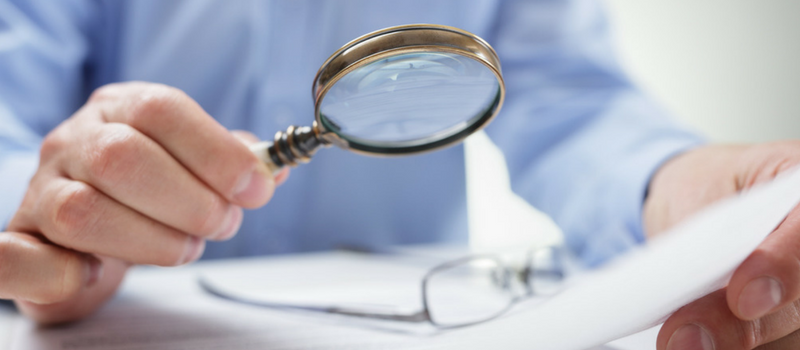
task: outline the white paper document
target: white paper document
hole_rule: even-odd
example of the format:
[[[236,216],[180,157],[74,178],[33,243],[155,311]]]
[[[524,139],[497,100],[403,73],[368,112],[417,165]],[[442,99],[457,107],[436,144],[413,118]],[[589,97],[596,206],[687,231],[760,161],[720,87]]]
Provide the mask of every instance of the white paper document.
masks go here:
[[[267,290],[268,295],[287,300],[341,300],[354,297],[366,303],[380,303],[384,300],[398,296],[401,303],[418,295],[417,267],[384,262],[361,255],[332,253],[284,258],[241,260],[218,263],[201,263],[191,267],[174,269],[136,269],[126,281],[120,294],[106,307],[90,319],[63,327],[40,329],[28,321],[19,321],[10,349],[67,349],[118,350],[149,349],[161,350],[260,349],[430,349],[421,333],[411,334],[343,317],[331,317],[259,308],[232,303],[206,294],[198,287],[197,278],[201,272],[221,283],[231,283],[235,286],[253,290],[272,285],[275,290]],[[371,280],[395,281],[387,276],[396,276],[397,280],[384,287],[374,284]],[[348,290],[361,295],[346,295]]]
[[[800,200],[800,171],[795,169],[779,177],[775,181],[714,205],[679,225],[639,250],[625,256],[588,276],[583,280],[529,312],[517,313],[478,328],[450,333],[443,338],[456,337],[478,349],[500,348],[507,349],[576,350],[583,349],[643,330],[660,323],[680,307],[726,285],[733,271],[783,220]]]
[[[409,311],[421,307],[420,279],[427,269],[439,262],[434,259],[417,259],[333,253],[277,258],[244,259],[221,262],[207,262],[176,269],[139,268],[133,271],[114,300],[93,317],[74,324],[53,328],[39,328],[24,319],[16,323],[9,349],[175,350],[180,349],[332,349],[498,349],[579,350],[588,349],[657,325],[678,308],[725,285],[731,273],[783,219],[800,200],[800,172],[794,171],[775,181],[713,206],[640,249],[617,260],[602,269],[587,273],[573,280],[564,291],[552,297],[524,303],[501,318],[479,325],[440,333],[432,327],[398,327],[386,322],[375,322],[344,317],[258,308],[222,300],[204,293],[196,282],[200,273],[218,284],[252,297],[261,297],[278,302],[329,304],[354,303],[397,306]]]

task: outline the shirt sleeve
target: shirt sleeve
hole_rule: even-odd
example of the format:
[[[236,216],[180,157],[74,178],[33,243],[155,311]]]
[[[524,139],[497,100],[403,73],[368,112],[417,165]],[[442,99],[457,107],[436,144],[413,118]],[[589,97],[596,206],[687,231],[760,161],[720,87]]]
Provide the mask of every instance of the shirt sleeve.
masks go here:
[[[43,136],[74,112],[85,101],[86,91],[78,87],[86,86],[84,79],[89,49],[89,29],[91,10],[89,3],[75,0],[48,2],[22,0],[18,1],[2,0],[0,6],[0,229],[4,229],[18,206],[38,165],[38,152]]]
[[[662,163],[671,157],[703,142],[702,138],[679,125],[631,83],[615,60],[607,26],[598,1],[508,1],[501,4],[495,29],[488,37],[500,56],[508,93],[506,102],[499,116],[487,129],[487,133],[506,155],[513,191],[553,218],[565,233],[567,245],[589,266],[597,265],[643,241],[642,208],[650,178]]]

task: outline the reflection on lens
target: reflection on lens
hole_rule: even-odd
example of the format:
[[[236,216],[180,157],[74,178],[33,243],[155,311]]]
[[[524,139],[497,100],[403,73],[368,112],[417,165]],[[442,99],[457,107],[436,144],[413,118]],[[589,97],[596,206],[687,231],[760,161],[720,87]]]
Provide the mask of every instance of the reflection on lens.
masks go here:
[[[513,293],[509,284],[511,280],[497,261],[490,259],[476,259],[438,271],[429,276],[425,288],[427,304],[431,319],[434,323],[443,326],[459,326],[488,320],[504,312],[513,303]]]
[[[491,69],[476,60],[456,54],[432,52],[401,54],[380,60],[354,70],[336,82],[325,95],[320,105],[321,119],[327,128],[352,142],[381,147],[404,147],[428,143],[443,139],[459,132],[481,118],[498,96],[499,84]]]

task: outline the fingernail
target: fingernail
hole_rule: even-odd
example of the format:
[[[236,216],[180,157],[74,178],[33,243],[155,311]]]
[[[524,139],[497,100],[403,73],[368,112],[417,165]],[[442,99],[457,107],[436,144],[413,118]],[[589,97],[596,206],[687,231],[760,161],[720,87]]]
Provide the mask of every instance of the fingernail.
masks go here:
[[[234,199],[241,203],[259,203],[264,201],[270,194],[271,188],[268,177],[259,170],[258,166],[256,169],[245,175],[240,179],[234,191]]]
[[[667,345],[667,350],[714,350],[714,344],[709,334],[702,328],[694,324],[681,326],[670,338]]]
[[[185,252],[179,265],[181,265],[198,260],[202,254],[204,249],[205,244],[204,240],[198,237],[194,236],[189,236],[189,240],[185,248]]]
[[[243,209],[237,206],[231,205],[229,208],[228,212],[221,228],[218,232],[211,237],[211,239],[216,240],[225,240],[229,239],[235,235],[238,231],[242,222],[243,214]]]
[[[102,275],[103,269],[102,262],[97,258],[93,256],[88,256],[86,260],[88,261],[85,265],[86,272],[85,273],[85,281],[84,285],[87,287],[90,287],[94,285],[98,282]]]
[[[783,292],[782,286],[780,282],[773,278],[764,276],[752,281],[741,291],[738,306],[740,315],[745,318],[750,320],[759,318],[765,316],[779,304],[782,298]]]

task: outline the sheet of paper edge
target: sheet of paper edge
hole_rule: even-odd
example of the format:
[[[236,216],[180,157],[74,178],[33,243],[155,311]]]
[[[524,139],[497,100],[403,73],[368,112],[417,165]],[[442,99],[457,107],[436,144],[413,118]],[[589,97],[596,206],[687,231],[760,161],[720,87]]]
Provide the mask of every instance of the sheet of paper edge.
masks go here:
[[[518,313],[472,329],[466,329],[445,334],[443,338],[454,338],[475,348],[494,348],[501,344],[504,349],[580,350],[603,344],[657,325],[682,306],[726,285],[733,271],[783,220],[800,201],[800,170],[796,169],[784,173],[775,180],[713,205],[639,249],[626,255],[593,274],[587,279],[556,296],[530,312]]]

